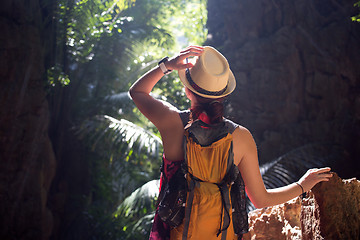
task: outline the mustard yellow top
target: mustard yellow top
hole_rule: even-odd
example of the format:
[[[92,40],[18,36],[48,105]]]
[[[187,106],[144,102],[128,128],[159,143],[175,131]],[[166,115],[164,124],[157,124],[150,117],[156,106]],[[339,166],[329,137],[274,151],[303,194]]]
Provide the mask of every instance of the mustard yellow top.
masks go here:
[[[200,182],[200,187],[195,188],[194,196],[190,218],[190,222],[187,239],[206,240],[218,240],[222,238],[221,234],[217,237],[222,217],[223,219],[222,208],[223,208],[221,194],[218,187],[214,183],[220,183],[226,174],[229,151],[232,139],[230,132],[227,136],[213,143],[209,146],[203,147],[193,141],[192,138],[187,138],[188,142],[187,147],[187,160],[190,174],[206,182]],[[181,225],[171,230],[171,240],[182,239],[184,224],[183,222]],[[230,211],[230,226],[227,228],[226,239],[230,240],[237,239],[234,233],[232,221],[232,211]]]

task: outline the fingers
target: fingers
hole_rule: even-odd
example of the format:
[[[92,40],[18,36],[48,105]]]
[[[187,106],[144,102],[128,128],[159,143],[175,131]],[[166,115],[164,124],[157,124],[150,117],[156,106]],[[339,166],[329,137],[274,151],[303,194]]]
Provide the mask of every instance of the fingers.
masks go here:
[[[331,168],[327,167],[319,169],[317,169],[314,171],[314,175],[315,173],[316,175],[320,180],[321,181],[329,181],[329,177],[330,179],[333,175],[334,174],[330,173]]]
[[[318,183],[321,182],[325,181],[329,181],[333,174],[330,172],[331,168],[327,167],[323,167],[325,168],[321,168],[317,169],[318,168],[309,169],[307,172],[299,181],[304,187],[304,190],[305,188],[307,192],[309,190]]]
[[[318,171],[316,172],[321,173],[325,173],[330,172],[331,168],[330,167],[327,167],[323,168],[317,169]]]
[[[192,48],[181,52],[178,59],[183,60],[189,57],[196,56],[200,56],[202,54],[203,50],[203,49]]]
[[[202,52],[204,48],[205,47],[197,46],[188,46],[188,47],[181,51],[181,53],[191,51],[198,52]]]
[[[330,167],[327,167],[323,168],[319,168],[321,169],[315,168],[307,170],[309,171],[309,173],[313,173],[318,174],[326,173],[330,172],[331,168]]]
[[[194,63],[185,61],[186,58],[199,56],[202,54],[204,47],[196,46],[188,46],[188,47],[181,51],[179,55],[169,60],[168,65],[169,69],[174,70],[179,70],[193,67],[193,64]]]
[[[192,54],[196,56],[200,55],[203,52],[204,48],[205,47],[195,46],[188,46],[188,47],[181,51],[180,54],[180,55],[184,56],[182,55],[188,55],[187,57]]]
[[[188,63],[184,65],[183,64],[183,69],[190,68],[194,67],[193,66],[193,64],[192,63]]]
[[[331,169],[327,167],[328,168],[324,168],[318,169],[317,170],[314,174],[317,180],[317,182],[327,181],[331,180],[330,179],[333,175],[330,171]]]

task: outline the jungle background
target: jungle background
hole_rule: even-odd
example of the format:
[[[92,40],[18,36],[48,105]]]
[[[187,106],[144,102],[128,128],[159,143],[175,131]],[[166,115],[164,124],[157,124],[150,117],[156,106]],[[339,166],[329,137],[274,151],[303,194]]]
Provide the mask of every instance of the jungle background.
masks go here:
[[[212,45],[227,57],[237,80],[237,89],[226,101],[227,117],[241,124],[251,131],[257,143],[262,174],[267,187],[277,187],[296,180],[310,167],[329,166],[343,178],[360,177],[360,165],[358,159],[360,152],[360,37],[359,2],[347,0],[300,0],[165,0],[7,0],[1,2],[0,15],[0,104],[0,239],[147,239],[151,225],[157,193],[162,150],[159,135],[153,125],[141,116],[127,94],[129,87],[137,78],[156,65],[163,56],[172,56],[188,44]],[[175,72],[158,82],[154,96],[168,101],[180,109],[186,109],[189,105]]]

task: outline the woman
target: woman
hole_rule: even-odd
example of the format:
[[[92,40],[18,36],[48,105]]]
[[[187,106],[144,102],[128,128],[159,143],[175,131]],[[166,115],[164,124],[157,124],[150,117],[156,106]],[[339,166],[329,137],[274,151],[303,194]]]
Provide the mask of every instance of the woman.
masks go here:
[[[149,95],[156,83],[167,73],[175,70],[179,71],[179,76],[185,87],[185,92],[191,103],[190,123],[198,119],[211,124],[224,121],[222,105],[223,98],[231,93],[235,88],[235,79],[224,56],[212,47],[189,46],[171,59],[166,58],[159,62],[158,66],[148,72],[135,82],[130,89],[130,95],[140,111],[155,125],[161,134],[164,152],[164,159],[168,162],[174,162],[184,160],[183,140],[184,136],[184,125],[178,110],[168,104],[154,98]],[[238,168],[244,181],[247,194],[255,207],[260,208],[281,204],[296,197],[305,191],[310,190],[313,186],[322,181],[328,181],[331,176],[330,168],[310,169],[298,182],[279,188],[268,190],[264,187],[263,181],[259,169],[256,145],[250,132],[244,127],[237,125],[232,135],[234,162]],[[205,222],[199,224],[192,222],[192,227],[187,234],[188,239],[217,239],[217,225],[204,226]],[[171,239],[181,239],[183,225],[171,230]],[[226,239],[237,239],[231,229],[227,234]],[[190,57],[197,59],[196,64],[186,61]],[[206,237],[201,229],[207,229]],[[196,216],[189,221],[196,221]],[[206,210],[201,213],[206,215]]]

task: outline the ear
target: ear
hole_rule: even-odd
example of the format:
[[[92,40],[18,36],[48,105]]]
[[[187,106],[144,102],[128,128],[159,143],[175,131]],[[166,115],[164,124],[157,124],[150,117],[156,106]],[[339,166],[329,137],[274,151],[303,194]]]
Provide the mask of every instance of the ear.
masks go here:
[[[193,96],[194,96],[190,89],[185,86],[185,91],[187,98],[191,101],[193,101]]]
[[[189,97],[191,91],[185,86],[184,85],[185,91],[186,96],[190,99],[190,95]]]

